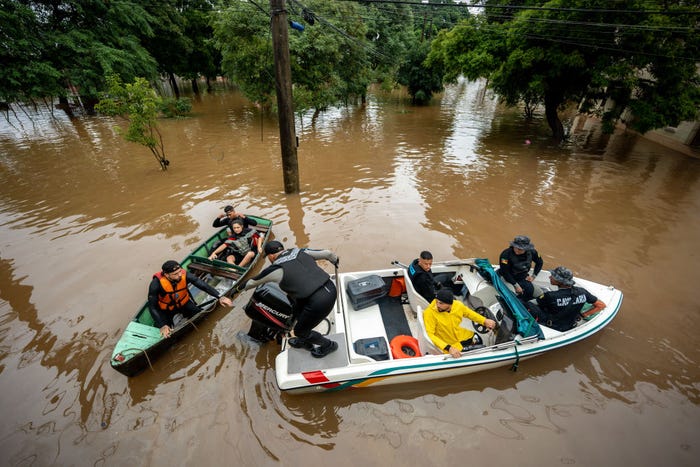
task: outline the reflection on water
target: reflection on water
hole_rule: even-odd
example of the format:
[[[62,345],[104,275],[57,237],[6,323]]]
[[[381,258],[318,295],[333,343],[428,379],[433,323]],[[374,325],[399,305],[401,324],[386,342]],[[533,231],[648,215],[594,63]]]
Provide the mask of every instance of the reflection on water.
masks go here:
[[[302,194],[284,195],[276,120],[234,93],[209,94],[194,104],[195,117],[161,122],[171,167],[164,173],[146,149],[123,141],[108,118],[68,119],[59,112],[28,108],[0,121],[0,388],[5,422],[0,426],[0,459],[3,465],[168,464],[229,464],[233,458],[243,465],[281,463],[294,466],[315,459],[346,465],[387,463],[440,464],[464,461],[464,453],[486,452],[495,463],[510,462],[604,464],[618,457],[645,465],[691,465],[700,433],[698,351],[699,301],[694,297],[697,241],[700,236],[700,161],[675,154],[628,133],[603,136],[589,121],[570,120],[574,135],[564,146],[552,145],[541,114],[526,122],[516,110],[504,109],[482,83],[459,82],[431,106],[413,108],[400,93],[371,95],[366,105],[343,107],[297,121]],[[473,256],[495,258],[516,234],[530,234],[549,268],[564,263],[580,276],[615,285],[625,293],[625,304],[611,326],[585,342],[522,363],[517,373],[501,369],[464,377],[412,385],[323,395],[291,396],[279,393],[274,376],[275,343],[261,346],[244,337],[250,322],[242,311],[250,294],[237,297],[233,310],[219,309],[140,376],[128,380],[108,367],[109,355],[125,324],[144,302],[148,281],[166,258],[180,259],[212,231],[211,222],[226,204],[273,220],[274,237],[286,244],[334,249],[340,256],[342,271],[384,268],[394,259],[408,262],[428,248],[438,260]],[[635,438],[620,435],[635,426]]]

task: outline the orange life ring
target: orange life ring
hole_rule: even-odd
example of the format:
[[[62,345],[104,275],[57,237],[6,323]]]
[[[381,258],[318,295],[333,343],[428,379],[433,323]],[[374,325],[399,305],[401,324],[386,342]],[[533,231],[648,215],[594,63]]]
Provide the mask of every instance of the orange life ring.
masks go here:
[[[397,335],[391,340],[390,345],[392,355],[395,359],[416,357],[421,355],[418,341],[414,337],[405,335]],[[407,352],[412,352],[412,355]]]

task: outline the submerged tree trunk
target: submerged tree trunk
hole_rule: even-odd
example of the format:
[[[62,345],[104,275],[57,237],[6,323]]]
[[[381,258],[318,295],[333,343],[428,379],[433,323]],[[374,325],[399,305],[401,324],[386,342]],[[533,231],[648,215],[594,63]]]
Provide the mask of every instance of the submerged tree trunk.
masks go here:
[[[168,72],[169,78],[170,83],[173,90],[174,95],[176,99],[180,98],[179,86],[178,88],[177,82],[175,76],[172,72]]]
[[[194,93],[197,97],[200,93],[197,80],[196,78],[193,78],[191,81],[193,93],[193,95]]]
[[[557,110],[562,100],[551,94],[547,93],[545,95],[545,113],[547,121],[552,131],[552,136],[555,141],[560,142],[564,139],[564,130],[562,122],[559,118]]]

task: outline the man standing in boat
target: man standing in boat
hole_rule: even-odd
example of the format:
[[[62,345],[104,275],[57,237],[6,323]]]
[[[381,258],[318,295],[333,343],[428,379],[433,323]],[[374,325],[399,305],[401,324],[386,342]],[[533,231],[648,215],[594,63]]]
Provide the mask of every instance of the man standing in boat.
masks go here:
[[[238,292],[249,289],[268,282],[275,282],[288,296],[293,305],[293,313],[296,323],[293,329],[294,337],[287,342],[294,348],[303,348],[310,351],[312,356],[319,358],[324,357],[337,349],[338,344],[313,330],[331,311],[336,302],[337,290],[329,275],[317,265],[316,260],[324,259],[337,266],[339,261],[338,256],[328,250],[316,250],[304,248],[294,248],[286,250],[280,242],[272,240],[266,244],[264,251],[272,264],[252,279],[238,284],[236,288]]]
[[[160,329],[161,336],[167,339],[171,335],[173,324],[173,317],[177,314],[182,314],[187,320],[200,311],[189,292],[188,284],[192,284],[219,300],[219,303],[225,306],[231,306],[232,302],[229,298],[220,295],[217,290],[196,276],[184,270],[177,261],[169,260],[162,265],[162,270],[154,274],[148,290],[148,306],[155,323]]]
[[[531,242],[529,237],[522,235],[517,235],[511,243],[510,241],[510,246],[501,253],[499,259],[499,268],[498,273],[515,292],[521,300],[528,301],[534,297],[535,293],[534,286],[532,282],[543,267],[543,260]],[[533,274],[530,276],[530,269],[533,262],[534,266]]]
[[[558,288],[558,290],[548,291],[537,297],[537,304],[526,303],[529,313],[541,324],[562,332],[572,329],[581,316],[586,320],[590,319],[605,308],[606,304],[583,288],[574,286],[573,273],[562,265],[550,271],[550,283]],[[583,313],[580,312],[587,303],[593,307]]]

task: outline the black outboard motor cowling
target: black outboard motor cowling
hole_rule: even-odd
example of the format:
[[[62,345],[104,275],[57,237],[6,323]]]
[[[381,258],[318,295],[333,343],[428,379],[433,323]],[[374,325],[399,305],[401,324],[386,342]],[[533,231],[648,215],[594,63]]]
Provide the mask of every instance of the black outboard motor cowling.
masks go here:
[[[292,313],[293,309],[291,304],[287,296],[279,287],[276,283],[266,283],[257,287],[244,309],[246,315],[254,321],[248,334],[255,339],[264,342],[275,339],[279,334],[290,330],[293,319]]]

